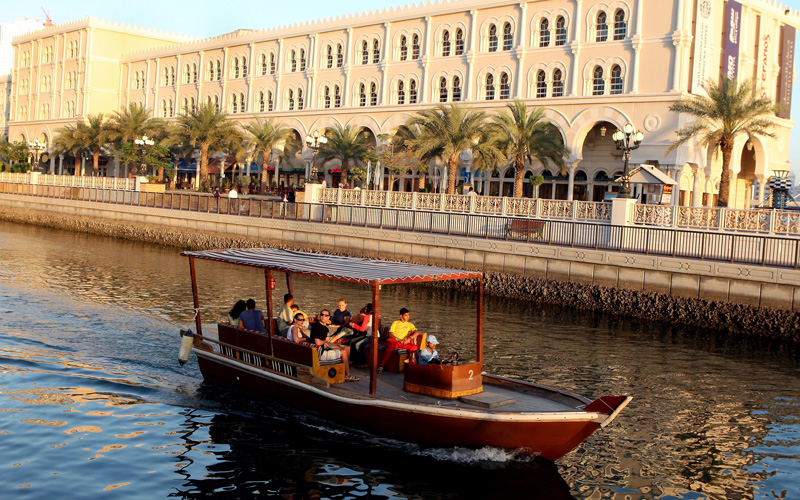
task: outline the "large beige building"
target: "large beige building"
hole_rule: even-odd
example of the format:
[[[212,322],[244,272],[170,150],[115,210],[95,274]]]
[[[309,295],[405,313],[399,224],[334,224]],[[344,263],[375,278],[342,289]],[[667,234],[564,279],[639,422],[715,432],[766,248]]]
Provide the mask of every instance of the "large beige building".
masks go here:
[[[529,174],[544,174],[546,179],[538,194],[546,198],[599,200],[616,185],[611,179],[622,170],[622,158],[611,139],[612,132],[630,122],[644,133],[644,142],[631,156],[631,164],[654,163],[679,183],[681,192],[674,202],[697,205],[711,203],[718,190],[721,157],[695,143],[666,153],[684,119],[669,111],[669,106],[687,94],[703,92],[700,84],[725,72],[740,78],[753,78],[760,94],[790,103],[794,30],[800,23],[799,14],[769,0],[616,0],[543,0],[533,1],[465,0],[388,10],[259,31],[242,30],[212,38],[197,40],[88,18],[14,38],[15,60],[10,79],[0,81],[0,92],[8,97],[0,111],[10,139],[50,141],[56,129],[94,113],[110,113],[134,102],[143,103],[155,116],[170,118],[203,102],[215,103],[243,123],[258,117],[279,118],[302,137],[338,123],[362,126],[376,138],[390,132],[417,111],[442,103],[460,102],[491,113],[503,109],[511,98],[543,107],[571,152],[566,176],[531,164]],[[776,140],[741,140],[735,145],[731,205],[743,206],[764,193],[751,190],[754,183],[763,186],[773,170],[788,169],[790,120],[776,116]],[[510,194],[513,182],[513,168],[504,166],[484,178],[485,194]],[[397,183],[400,190],[411,190],[413,174]],[[49,158],[50,170],[63,169],[63,159]],[[297,160],[309,162],[310,151],[300,151]],[[461,157],[469,171],[469,156]]]

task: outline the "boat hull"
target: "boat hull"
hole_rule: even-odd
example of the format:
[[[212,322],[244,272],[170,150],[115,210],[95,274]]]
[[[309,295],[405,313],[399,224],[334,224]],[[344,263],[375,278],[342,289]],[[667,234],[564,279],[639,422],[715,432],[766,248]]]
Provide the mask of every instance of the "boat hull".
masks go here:
[[[260,395],[280,400],[290,405],[346,426],[381,436],[432,446],[527,448],[551,460],[556,460],[570,451],[596,431],[607,417],[607,413],[591,411],[525,413],[506,413],[459,409],[442,406],[413,404],[407,402],[357,394],[351,396],[343,395],[344,391],[334,391],[325,387],[308,385],[288,376],[248,365],[217,354],[203,351],[196,351],[201,372],[206,380],[252,391]]]

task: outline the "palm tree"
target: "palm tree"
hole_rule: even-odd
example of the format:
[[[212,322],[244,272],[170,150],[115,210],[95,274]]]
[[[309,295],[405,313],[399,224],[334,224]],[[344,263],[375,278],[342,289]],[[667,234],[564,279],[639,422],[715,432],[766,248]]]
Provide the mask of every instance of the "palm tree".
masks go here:
[[[412,123],[413,117],[405,124],[398,127],[390,138],[390,145],[393,152],[407,152],[415,154],[413,144],[421,135],[421,129],[420,124]],[[425,189],[426,176],[429,166],[429,162],[433,157],[418,157],[416,168],[418,172],[417,190],[421,191]]]
[[[756,136],[775,137],[769,130],[774,124],[772,118],[778,109],[770,99],[755,96],[750,79],[738,85],[736,81],[723,76],[720,86],[710,82],[703,86],[709,96],[695,96],[687,97],[669,107],[671,111],[695,116],[697,120],[682,127],[676,131],[678,137],[669,148],[668,153],[692,139],[696,139],[702,146],[713,146],[714,150],[718,147],[722,150],[722,168],[718,201],[717,206],[728,207],[730,179],[729,169],[734,143],[738,136],[745,134],[751,139]]]
[[[152,118],[150,110],[138,103],[130,103],[128,107],[114,113],[111,117],[108,124],[107,140],[114,145],[115,150],[119,151],[122,144],[133,144],[135,140],[147,136],[155,139],[164,142],[168,135],[167,130],[167,124],[163,119]],[[132,172],[137,172],[141,165],[135,163],[130,165]]]
[[[234,122],[227,120],[227,114],[217,110],[216,106],[208,102],[200,106],[195,110],[189,110],[186,114],[179,117],[178,122],[180,132],[179,137],[187,144],[200,149],[200,185],[207,186],[208,181],[208,166],[210,152],[236,150],[244,138]]]
[[[523,177],[526,158],[530,163],[534,158],[538,160],[546,167],[550,161],[563,170],[564,166],[564,157],[569,156],[569,151],[564,145],[561,137],[545,117],[543,108],[534,108],[529,114],[526,104],[518,99],[507,105],[510,113],[504,112],[492,117],[499,133],[498,146],[513,163],[515,170],[515,180],[514,197],[518,198],[522,197],[523,187]]]
[[[327,129],[325,135],[328,141],[320,150],[323,160],[323,164],[328,161],[334,159],[339,159],[341,162],[341,177],[346,184],[349,164],[362,159],[370,153],[366,136],[364,132],[351,125],[342,126],[338,124],[332,128]]]
[[[249,135],[247,142],[252,155],[257,160],[261,175],[260,183],[262,192],[266,192],[269,187],[269,178],[268,169],[265,165],[272,150],[282,141],[286,144],[292,143],[294,136],[292,129],[284,126],[282,122],[277,122],[272,119],[264,121],[260,119],[255,119],[257,120],[243,127]]]
[[[486,113],[479,111],[470,111],[464,107],[456,105],[438,106],[432,109],[421,111],[409,124],[419,126],[421,135],[416,139],[409,142],[421,159],[439,157],[448,164],[448,194],[455,194],[456,179],[459,156],[462,152],[471,149],[476,168],[493,168],[504,159],[504,154],[496,147],[496,138],[492,128],[486,122]]]
[[[108,142],[109,129],[104,119],[103,113],[95,115],[88,115],[87,122],[79,122],[74,125],[68,125],[56,131],[58,135],[54,140],[54,146],[56,150],[70,152],[77,156],[82,152],[87,152],[91,154],[93,159],[93,174],[97,175],[99,168],[99,160],[102,147]],[[83,175],[83,172],[76,168],[76,175]]]

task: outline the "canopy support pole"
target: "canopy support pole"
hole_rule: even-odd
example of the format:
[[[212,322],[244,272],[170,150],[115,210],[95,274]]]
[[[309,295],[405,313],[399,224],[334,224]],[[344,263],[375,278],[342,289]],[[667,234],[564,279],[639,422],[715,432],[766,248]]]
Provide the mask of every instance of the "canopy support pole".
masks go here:
[[[288,293],[293,295],[293,290],[291,277],[291,273],[287,272],[286,273],[286,278]]]
[[[189,261],[191,278],[191,284],[193,297],[193,301],[197,334],[194,338],[193,344],[195,348],[200,348],[202,345],[202,325],[200,311],[198,292],[194,258],[189,257]]]
[[[484,294],[483,275],[478,278],[477,303],[477,355],[476,353],[478,363],[482,363],[483,355],[483,298]]]
[[[378,341],[380,330],[380,317],[381,319],[379,298],[380,290],[380,285],[376,283],[373,283],[372,288],[373,317],[372,321],[373,327],[370,357],[371,355],[370,382],[370,394],[375,396],[377,387],[378,346]]]
[[[273,332],[273,301],[271,285],[271,269],[267,268],[266,267],[265,271],[266,293],[266,302],[268,323],[267,328],[270,336],[275,335],[275,332]]]

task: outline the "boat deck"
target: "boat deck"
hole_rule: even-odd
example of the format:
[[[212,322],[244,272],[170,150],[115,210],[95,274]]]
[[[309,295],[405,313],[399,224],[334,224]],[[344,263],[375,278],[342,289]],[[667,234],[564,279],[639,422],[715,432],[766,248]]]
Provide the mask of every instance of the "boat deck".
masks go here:
[[[489,408],[464,402],[462,398],[451,400],[438,398],[421,394],[408,392],[403,389],[403,374],[383,372],[378,375],[377,386],[377,395],[383,398],[422,404],[427,404],[481,411],[503,413],[554,412],[572,412],[583,411],[579,408],[580,402],[576,401],[574,406],[569,405],[543,396],[515,390],[492,384],[484,383],[484,392],[472,397],[489,398],[503,400],[515,400],[514,403]],[[369,370],[351,368],[351,374],[361,379],[357,382],[347,382],[332,387],[339,390],[357,393],[369,397]]]

